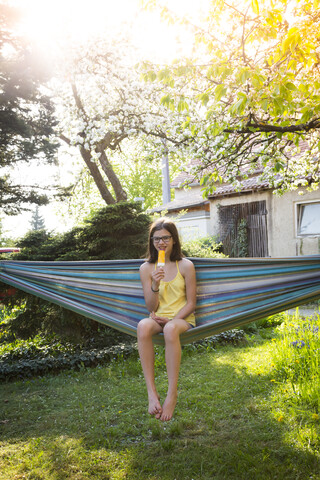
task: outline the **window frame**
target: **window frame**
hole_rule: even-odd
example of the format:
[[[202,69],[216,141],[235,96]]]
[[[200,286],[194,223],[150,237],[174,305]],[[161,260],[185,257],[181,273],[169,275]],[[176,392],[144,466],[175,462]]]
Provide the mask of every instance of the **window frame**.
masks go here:
[[[320,237],[320,229],[318,233],[300,233],[301,215],[302,208],[311,204],[319,204],[319,210],[320,208],[320,199],[318,200],[313,200],[302,202],[296,202],[296,220],[295,224],[296,228],[296,236],[305,238],[306,237]]]

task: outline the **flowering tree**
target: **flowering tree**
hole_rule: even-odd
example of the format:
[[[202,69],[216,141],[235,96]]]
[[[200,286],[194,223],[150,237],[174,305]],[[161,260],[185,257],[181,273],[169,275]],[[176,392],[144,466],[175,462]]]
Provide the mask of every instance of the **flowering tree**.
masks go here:
[[[144,82],[134,64],[135,60],[132,49],[128,43],[117,38],[117,42],[96,42],[77,54],[69,64],[67,86],[64,81],[55,88],[61,100],[57,110],[60,114],[60,138],[66,143],[77,147],[105,203],[110,204],[127,200],[127,194],[113,164],[112,158],[115,152],[121,152],[130,139],[140,139],[144,142],[150,141],[150,149],[159,157],[163,150],[163,141],[166,141],[172,155],[177,153],[187,141],[187,135],[174,126],[181,124],[181,113],[177,112],[170,113],[159,101],[163,85]],[[126,168],[124,163],[122,170],[124,174]]]
[[[162,179],[160,161],[158,158],[160,152],[157,144],[153,147],[150,141],[145,138],[138,137],[136,141],[131,140],[125,140],[121,146],[121,151],[112,153],[112,167],[128,197],[129,202],[139,199],[143,205],[143,209],[150,209],[162,203]],[[65,204],[63,208],[59,207],[60,215],[64,210],[64,215],[72,216],[78,223],[82,224],[84,217],[92,215],[105,204],[88,169],[84,166],[76,176],[75,174],[67,205]],[[170,177],[173,178],[178,174],[181,162],[180,158],[172,153],[170,160]]]
[[[194,154],[201,158],[201,171],[206,170],[203,180],[209,190],[217,179],[222,177],[230,181],[257,170],[277,188],[284,189],[304,184],[318,188],[320,177],[319,151],[320,147],[320,79],[320,49],[319,45],[320,13],[318,0],[252,0],[240,2],[235,0],[217,0],[212,3],[207,17],[202,25],[196,26],[184,19],[184,24],[193,29],[195,36],[195,56],[188,61],[178,62],[164,69],[146,64],[146,75],[150,78],[156,78],[174,87],[179,86],[178,94],[170,89],[164,101],[172,108],[188,108],[190,102],[199,102],[203,107],[202,122],[194,121],[191,114],[187,126],[193,135]],[[182,22],[162,4],[162,14],[175,22]],[[148,3],[158,6],[164,2],[152,1]]]

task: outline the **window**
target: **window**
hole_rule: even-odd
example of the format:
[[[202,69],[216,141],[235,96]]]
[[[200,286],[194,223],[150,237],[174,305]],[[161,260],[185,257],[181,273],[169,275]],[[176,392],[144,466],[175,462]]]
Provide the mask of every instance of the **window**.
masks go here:
[[[298,205],[298,235],[320,235],[320,202],[311,203],[303,204]]]

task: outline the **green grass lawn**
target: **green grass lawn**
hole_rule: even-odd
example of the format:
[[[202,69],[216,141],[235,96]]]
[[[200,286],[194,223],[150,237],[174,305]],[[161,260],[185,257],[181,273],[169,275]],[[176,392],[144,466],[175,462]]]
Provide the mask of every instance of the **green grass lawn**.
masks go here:
[[[320,479],[319,433],[320,427],[318,417],[312,411],[297,415],[297,410],[293,411],[287,395],[289,386],[275,379],[272,355],[273,341],[257,337],[240,346],[218,347],[216,351],[186,351],[183,356],[180,380],[180,393],[174,419],[164,425],[147,414],[146,391],[139,362],[134,356],[107,366],[5,384],[0,385],[0,480],[18,479],[47,480],[122,479],[184,480],[213,479],[262,479]],[[165,396],[166,384],[162,350],[159,346],[157,365],[157,379],[160,395]]]

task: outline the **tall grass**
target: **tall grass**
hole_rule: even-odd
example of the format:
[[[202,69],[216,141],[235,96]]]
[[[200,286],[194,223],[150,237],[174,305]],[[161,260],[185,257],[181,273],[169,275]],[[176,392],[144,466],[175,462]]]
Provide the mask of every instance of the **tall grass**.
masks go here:
[[[300,317],[298,308],[294,316],[286,315],[283,323],[277,327],[277,337],[273,339],[273,363],[275,371],[275,381],[282,382],[285,386],[285,391],[290,397],[290,403],[300,408],[300,411],[308,412],[309,416],[315,421],[319,420],[320,404],[320,317],[319,313],[307,318]]]

